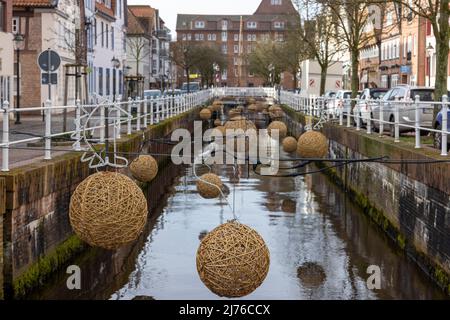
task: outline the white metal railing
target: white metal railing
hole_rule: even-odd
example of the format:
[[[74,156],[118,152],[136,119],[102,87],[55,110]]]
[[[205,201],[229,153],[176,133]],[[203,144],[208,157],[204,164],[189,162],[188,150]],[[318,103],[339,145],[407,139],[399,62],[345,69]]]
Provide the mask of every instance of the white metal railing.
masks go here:
[[[81,104],[80,100],[76,101],[75,105],[63,106],[54,106],[48,100],[44,107],[15,109],[10,107],[10,103],[6,100],[2,103],[0,111],[2,122],[2,140],[0,144],[2,151],[2,160],[1,171],[8,172],[10,167],[10,149],[18,148],[19,144],[44,141],[44,159],[48,160],[52,159],[52,139],[64,136],[70,135],[73,142],[72,150],[82,151],[80,142],[82,131],[90,132],[98,129],[98,143],[105,143],[105,139],[112,139],[105,135],[106,127],[113,127],[113,139],[121,139],[121,126],[126,125],[128,135],[141,130],[165,120],[190,110],[195,107],[205,104],[220,93],[212,89],[175,96],[166,96],[150,99],[121,101],[113,102],[109,99],[93,97],[91,104]],[[43,135],[31,134],[31,138],[12,140],[13,136],[9,125],[10,114],[19,112],[23,113],[32,111],[44,114]],[[52,116],[64,110],[75,112],[75,129],[70,131],[56,132],[52,126]],[[82,127],[82,119],[86,118],[86,113],[95,113],[95,116],[90,115],[88,124]]]
[[[396,142],[400,142],[401,133],[410,131],[415,133],[415,148],[421,148],[421,133],[427,133],[432,134],[435,141],[440,141],[441,156],[448,156],[448,144],[449,124],[448,120],[449,110],[448,96],[443,96],[441,102],[427,101],[421,101],[419,96],[407,101],[398,100],[386,101],[379,99],[374,100],[360,99],[346,99],[326,98],[294,93],[286,91],[280,91],[279,102],[307,115],[324,118],[330,121],[336,121],[340,126],[355,127],[359,132],[364,126],[368,134],[372,134],[374,127],[382,137],[387,129]],[[434,110],[436,106],[440,110],[438,117],[434,119]]]

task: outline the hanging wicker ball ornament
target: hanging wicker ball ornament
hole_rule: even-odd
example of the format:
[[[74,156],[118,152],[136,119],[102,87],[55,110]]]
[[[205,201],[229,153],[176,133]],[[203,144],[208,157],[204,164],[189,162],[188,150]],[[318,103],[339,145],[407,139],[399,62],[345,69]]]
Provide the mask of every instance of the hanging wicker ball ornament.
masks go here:
[[[236,298],[248,295],[256,290],[263,282],[268,274],[270,262],[270,253],[262,237],[254,230],[236,221],[232,221],[221,225],[206,235],[202,241],[197,252],[197,270],[202,281],[211,291],[221,297]]]
[[[212,199],[216,198],[220,196],[221,192],[220,192],[223,186],[223,184],[219,176],[216,175],[211,173],[209,173],[201,176],[199,180],[197,182],[197,189],[199,193],[203,198],[208,199]]]
[[[297,149],[297,140],[293,137],[289,136],[289,137],[284,138],[282,142],[283,150],[288,153],[291,153],[296,151]]]
[[[101,172],[91,175],[79,184],[72,196],[70,201],[69,216],[72,227],[76,234],[84,241],[93,246],[108,249],[116,249],[137,239],[142,232],[146,223],[148,211],[147,206],[147,201],[143,193],[133,180],[122,174],[114,172]]]
[[[228,130],[235,130],[242,129],[244,132],[248,130],[249,129],[255,129],[256,131],[256,127],[255,125],[252,121],[243,119],[239,119],[241,120],[231,121],[227,121],[225,124],[225,129]]]
[[[214,122],[214,125],[217,127],[222,125],[222,121],[220,119],[216,119]]]
[[[271,122],[267,129],[270,136],[271,134],[272,136],[272,130],[278,130],[278,134],[280,139],[282,139],[285,137],[286,137],[288,129],[287,128],[286,124],[280,121],[274,121],[272,122]]]
[[[150,182],[157,176],[158,172],[158,164],[156,160],[152,156],[148,155],[141,155],[133,161],[130,165],[130,170],[134,178],[142,182]]]
[[[255,104],[256,103],[256,99],[254,98],[250,98],[247,100],[248,104]]]
[[[248,107],[248,111],[251,112],[257,112],[258,110],[258,106],[255,104],[250,104]]]
[[[200,118],[203,120],[209,120],[211,118],[212,114],[212,113],[209,109],[205,108],[206,109],[202,109],[200,113]]]
[[[219,108],[223,106],[223,102],[219,100],[215,100],[213,103],[213,107],[214,106],[220,107]]]
[[[274,106],[270,106],[268,109],[269,112],[273,112],[282,111],[282,108],[281,107],[277,105],[272,105]]]
[[[328,153],[328,145],[327,138],[321,133],[317,131],[309,131],[300,136],[298,141],[297,148],[297,152],[300,157],[309,158],[324,158]]]

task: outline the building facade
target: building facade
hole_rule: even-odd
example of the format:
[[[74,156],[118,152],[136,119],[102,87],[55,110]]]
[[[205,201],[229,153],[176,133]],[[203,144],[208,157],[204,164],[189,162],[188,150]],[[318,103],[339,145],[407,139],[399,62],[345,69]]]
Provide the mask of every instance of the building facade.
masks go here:
[[[12,22],[12,1],[0,1],[0,41],[1,45],[0,50],[0,105],[4,100],[13,103],[12,88],[13,90],[14,64]]]
[[[282,41],[286,38],[290,23],[294,17],[299,20],[298,13],[290,0],[263,0],[253,15],[211,15],[179,14],[177,21],[177,41],[191,41],[209,44],[215,44],[227,58],[227,70],[220,70],[220,74],[217,78],[217,84],[221,86],[259,86],[266,85],[265,80],[251,74],[244,60],[241,66],[242,56],[252,52],[255,48],[258,42],[267,40]],[[287,73],[282,73],[282,86],[290,89],[298,86],[294,83],[293,76]],[[187,75],[180,70],[178,77],[179,85],[187,80]]]

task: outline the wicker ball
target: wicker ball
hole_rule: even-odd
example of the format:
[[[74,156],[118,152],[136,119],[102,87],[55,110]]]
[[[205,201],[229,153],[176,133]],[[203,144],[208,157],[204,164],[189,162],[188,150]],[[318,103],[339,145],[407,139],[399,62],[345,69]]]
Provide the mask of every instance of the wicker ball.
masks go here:
[[[216,119],[214,122],[214,124],[217,128],[217,126],[221,126],[222,125],[222,121],[220,119]]]
[[[203,120],[209,120],[211,118],[212,114],[211,110],[210,110],[206,108],[204,109],[202,109],[200,113],[200,118]]]
[[[273,112],[282,111],[282,108],[277,105],[273,105],[272,107],[271,105],[268,109],[269,112]]]
[[[288,153],[291,153],[296,151],[297,147],[297,140],[293,137],[290,136],[285,138],[282,141],[282,146],[284,151]]]
[[[218,126],[214,128],[213,131],[214,132],[216,132],[216,130],[222,134],[224,136],[225,136],[226,130],[224,126]]]
[[[254,230],[233,220],[218,227],[206,235],[202,241],[197,252],[197,268],[201,281],[213,292],[222,297],[234,298],[246,296],[256,290],[263,282],[268,274],[270,262],[270,253],[262,237]]]
[[[223,102],[219,100],[215,100],[213,103],[213,107],[214,106],[220,107],[219,108],[223,106]]]
[[[251,112],[257,112],[258,110],[258,106],[255,104],[250,104],[248,107],[248,111]]]
[[[322,266],[314,262],[307,262],[299,266],[297,270],[297,275],[301,282],[304,287],[312,289],[312,288],[316,288],[322,285],[325,281],[327,277],[325,271]]]
[[[296,208],[297,204],[295,201],[288,199],[286,199],[282,201],[281,208],[283,212],[290,213],[296,213]]]
[[[249,129],[255,129],[256,131],[256,127],[255,125],[252,121],[246,120],[238,120],[234,121],[227,121],[225,124],[225,129],[228,130],[235,130],[242,129],[244,132],[248,130]]]
[[[317,131],[309,131],[300,136],[298,141],[297,148],[297,152],[300,157],[309,158],[324,158],[328,153],[328,145],[327,138],[321,133]]]
[[[254,98],[248,98],[247,102],[249,103],[247,104],[255,104],[256,103],[256,99]]]
[[[216,111],[215,107],[211,105],[206,108],[207,109],[212,113]]]
[[[133,161],[130,165],[130,170],[134,178],[142,182],[150,182],[157,176],[158,172],[158,164],[156,160],[152,156],[148,155],[141,155]]]
[[[280,121],[275,121],[271,122],[267,129],[268,129],[268,132],[271,136],[272,130],[278,130],[279,138],[282,139],[285,137],[286,137],[288,129],[287,128],[286,124]]]
[[[142,232],[147,220],[147,201],[141,189],[129,178],[123,174],[112,172],[100,172],[90,176],[80,183],[71,197],[69,213],[70,222],[76,234],[84,241],[93,246],[100,247],[107,249],[116,249],[137,239]]]
[[[219,197],[221,193],[220,190],[222,189],[223,185],[223,184],[219,176],[216,175],[211,173],[209,173],[201,176],[200,178],[197,182],[197,189],[199,193],[202,197],[207,199],[211,199]]]
[[[236,116],[232,118],[231,117],[230,121],[237,121],[246,120],[246,117],[242,116]]]
[[[229,118],[233,118],[234,117],[242,115],[240,114],[242,113],[238,110],[236,109],[232,109],[230,110],[229,110],[228,114]]]

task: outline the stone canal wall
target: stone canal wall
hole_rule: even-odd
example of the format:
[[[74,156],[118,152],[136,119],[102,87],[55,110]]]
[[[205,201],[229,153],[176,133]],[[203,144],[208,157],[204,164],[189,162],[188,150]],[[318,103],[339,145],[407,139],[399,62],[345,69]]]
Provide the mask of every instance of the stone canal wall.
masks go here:
[[[361,162],[335,168],[327,172],[330,177],[344,189],[351,199],[363,208],[365,213],[412,259],[437,283],[450,294],[450,163],[416,164],[382,164],[367,162]],[[365,159],[386,156],[391,159],[418,160],[449,160],[440,156],[438,151],[427,149],[414,149],[414,145],[406,142],[396,143],[389,137],[380,138],[376,133],[369,135],[362,131],[335,125],[327,124],[322,130],[329,140],[330,156],[336,158]],[[290,126],[298,133],[305,120],[303,116],[285,108],[289,116]]]
[[[71,195],[79,183],[92,173],[87,164],[80,162],[82,154],[73,152],[62,155],[48,161],[40,161],[26,166],[15,168],[9,172],[0,174],[0,298],[20,297],[34,287],[41,285],[47,276],[76,254],[84,250],[85,246],[78,238],[73,235],[68,216],[68,212]],[[122,152],[139,152],[143,140],[149,141],[143,150],[154,153],[167,154],[170,150],[170,145],[152,142],[152,138],[163,138],[169,135],[175,128],[186,128],[192,130],[193,122],[197,117],[199,111],[195,109],[186,113],[154,125],[139,133],[123,137],[118,143],[118,150]],[[164,156],[157,156],[157,160],[161,164],[168,158]]]

